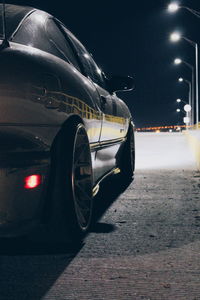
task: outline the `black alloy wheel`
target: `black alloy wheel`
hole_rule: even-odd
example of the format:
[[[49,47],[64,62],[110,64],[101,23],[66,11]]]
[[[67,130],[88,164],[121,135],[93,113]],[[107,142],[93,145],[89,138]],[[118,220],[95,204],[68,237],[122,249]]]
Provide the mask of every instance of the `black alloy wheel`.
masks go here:
[[[83,124],[79,123],[72,123],[62,132],[58,138],[55,149],[54,150],[52,174],[53,180],[50,180],[51,205],[49,223],[48,225],[50,233],[57,241],[69,241],[75,242],[80,241],[89,228],[91,221],[93,205],[92,189],[93,185],[93,179],[91,158],[90,147],[86,130]]]
[[[83,125],[79,124],[77,128],[74,140],[73,152],[72,173],[72,191],[73,197],[74,207],[77,223],[81,231],[86,232],[90,224],[92,211],[92,173],[91,160],[90,149],[86,131]]]

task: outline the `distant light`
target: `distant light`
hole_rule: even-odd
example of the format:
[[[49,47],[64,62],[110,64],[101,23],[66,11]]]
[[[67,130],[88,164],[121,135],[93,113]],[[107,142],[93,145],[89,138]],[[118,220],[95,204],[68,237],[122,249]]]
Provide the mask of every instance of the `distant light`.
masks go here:
[[[183,121],[185,124],[189,124],[190,120],[190,118],[189,117],[185,117],[184,116]]]
[[[36,175],[32,175],[25,177],[25,181],[24,188],[28,189],[32,189],[37,187],[37,186],[41,184],[41,175],[35,174]]]
[[[155,133],[160,133],[160,130],[156,130]]]
[[[181,77],[179,78],[178,79],[179,82],[183,82],[183,78]]]
[[[172,132],[172,129],[169,129],[169,132]]]
[[[191,105],[187,104],[184,106],[184,110],[187,112],[190,112],[191,110]]]
[[[178,107],[176,110],[176,112],[180,112],[181,111]]]
[[[181,38],[181,36],[179,32],[174,32],[170,35],[170,39],[172,42],[176,42],[180,40]]]
[[[168,11],[171,13],[173,13],[177,11],[180,7],[178,3],[176,2],[174,2],[168,5]]]
[[[175,100],[177,101],[176,102],[180,103],[181,101],[181,99],[179,98]]]
[[[176,58],[175,60],[174,58],[174,64],[176,64],[177,65],[182,63],[182,60],[180,58]]]
[[[177,129],[175,130],[180,131],[181,129],[181,127],[177,127]]]

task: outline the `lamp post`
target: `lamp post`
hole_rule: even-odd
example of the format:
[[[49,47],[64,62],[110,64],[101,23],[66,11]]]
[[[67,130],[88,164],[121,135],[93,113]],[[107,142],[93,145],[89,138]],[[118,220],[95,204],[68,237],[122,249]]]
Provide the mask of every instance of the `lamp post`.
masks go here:
[[[170,13],[174,13],[178,11],[181,8],[188,10],[188,11],[197,17],[200,18],[200,12],[186,6],[179,5],[179,3],[177,2],[171,2],[168,6],[168,10]]]
[[[181,77],[179,77],[178,80],[180,82],[186,82],[184,83],[188,84],[189,88],[189,92],[188,96],[189,104],[185,104],[188,105],[191,107],[191,82],[188,80]],[[190,125],[192,125],[191,122],[191,111],[192,110],[188,111],[188,113],[187,117],[189,117],[190,121],[190,123],[189,121]],[[189,114],[190,111],[190,116]]]
[[[194,88],[194,67],[192,65],[185,61],[179,58],[175,58],[174,60],[174,64],[177,65],[182,64],[182,63],[187,66],[191,70],[192,74],[192,80],[191,95],[191,104],[190,104],[192,108],[191,115],[191,125],[194,125],[194,91],[195,93]]]
[[[199,92],[198,85],[198,44],[195,42],[183,36],[178,32],[174,32],[170,35],[170,39],[172,42],[176,42],[180,40],[180,39],[184,39],[186,41],[195,48],[195,62],[196,86],[196,125],[198,129],[199,115],[199,100],[198,96]]]

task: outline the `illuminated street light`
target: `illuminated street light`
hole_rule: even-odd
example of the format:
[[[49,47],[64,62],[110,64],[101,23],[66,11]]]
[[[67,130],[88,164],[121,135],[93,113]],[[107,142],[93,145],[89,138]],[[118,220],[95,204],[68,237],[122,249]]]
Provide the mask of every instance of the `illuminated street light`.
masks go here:
[[[177,32],[174,32],[170,35],[170,39],[172,42],[176,42],[180,40],[180,39],[184,39],[186,41],[195,48],[195,62],[196,80],[196,125],[198,129],[199,115],[199,96],[198,77],[198,44],[195,42],[179,34],[181,33]],[[200,13],[199,16],[200,18]]]
[[[188,100],[189,104],[188,103],[183,107],[190,107],[190,110],[189,109],[186,113],[186,117],[188,117],[190,121],[190,125],[192,125],[191,122],[191,90],[192,92],[191,86],[191,82],[188,80],[184,78],[181,77],[177,80],[180,82],[184,82],[188,84],[189,88]],[[189,113],[190,112],[190,115]]]
[[[189,112],[191,111],[191,106],[188,104],[187,103],[184,107],[184,110],[183,110],[179,108],[176,109],[176,112],[179,113],[181,112],[186,114],[184,118],[183,117],[183,121],[186,125],[186,129],[188,130],[188,126],[190,122]]]
[[[186,111],[187,113],[191,111],[191,105],[187,104],[184,106],[185,113]]]
[[[177,65],[181,64],[182,62],[183,61],[179,58],[175,58],[174,60],[174,64]]]
[[[188,10],[188,11],[197,17],[200,18],[200,12],[186,6],[179,5],[177,2],[173,2],[169,4],[167,9],[169,9],[167,10],[171,13],[174,13],[178,11],[181,8]]]
[[[176,42],[180,40],[181,38],[181,34],[178,32],[174,32],[170,35],[170,39],[172,42]]]
[[[194,97],[195,93],[194,78],[194,69],[193,65],[192,65],[189,63],[179,58],[175,58],[174,60],[174,64],[176,65],[183,64],[191,70],[192,74],[192,78],[191,95],[191,103],[188,104],[190,104],[192,108],[191,117],[191,125],[194,125]]]
[[[188,129],[189,121],[190,123],[190,118],[187,116],[183,118],[183,121],[186,125],[186,129]]]
[[[168,10],[170,13],[174,13],[175,12],[180,8],[178,3],[177,2],[173,2],[168,5]]]

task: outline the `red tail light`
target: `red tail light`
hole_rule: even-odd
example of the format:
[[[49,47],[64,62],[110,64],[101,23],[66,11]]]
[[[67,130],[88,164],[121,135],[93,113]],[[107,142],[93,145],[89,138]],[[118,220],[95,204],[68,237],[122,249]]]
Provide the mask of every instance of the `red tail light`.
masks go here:
[[[32,175],[25,177],[25,181],[24,188],[27,189],[31,189],[35,188],[41,184],[41,175],[35,174],[33,175]]]

